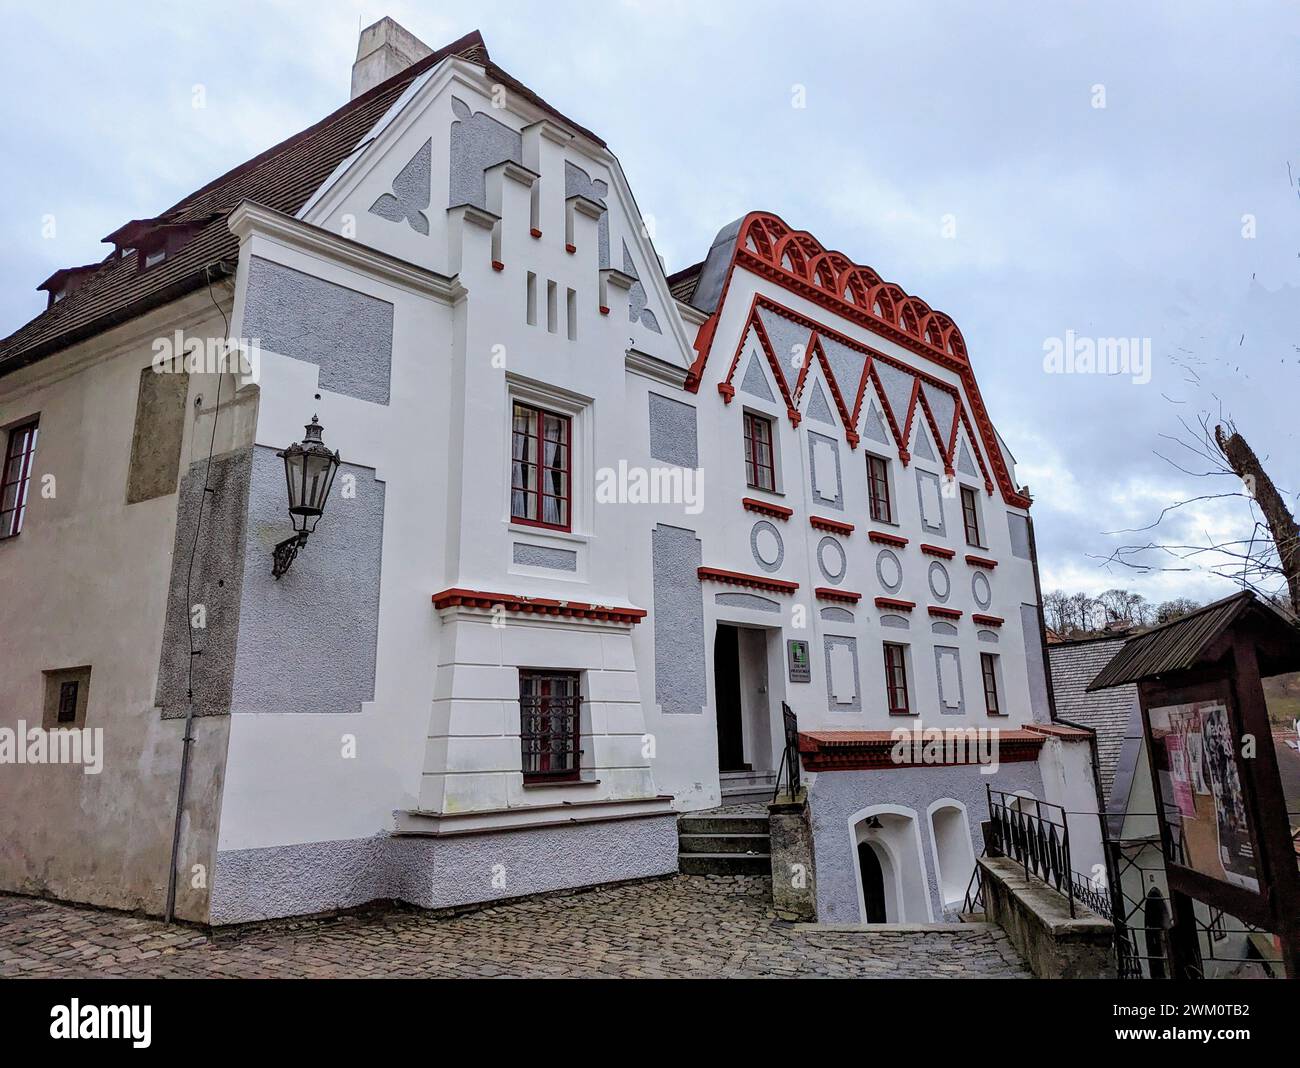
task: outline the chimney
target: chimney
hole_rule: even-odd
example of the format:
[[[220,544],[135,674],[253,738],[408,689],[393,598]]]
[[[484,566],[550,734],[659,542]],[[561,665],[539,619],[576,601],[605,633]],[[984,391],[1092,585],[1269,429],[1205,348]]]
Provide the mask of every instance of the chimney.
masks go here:
[[[352,69],[351,84],[351,99],[354,99],[432,53],[432,49],[388,16],[361,30],[356,59]]]

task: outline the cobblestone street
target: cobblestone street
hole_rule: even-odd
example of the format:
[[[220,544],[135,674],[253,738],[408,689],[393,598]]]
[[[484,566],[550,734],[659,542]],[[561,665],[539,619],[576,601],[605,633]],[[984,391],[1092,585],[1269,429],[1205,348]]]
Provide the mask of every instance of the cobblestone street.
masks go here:
[[[668,879],[527,900],[448,916],[436,916],[400,908],[374,908],[336,918],[273,922],[209,936],[188,928],[169,928],[158,921],[22,897],[0,896],[0,976],[83,977],[761,977],[1028,977],[1028,973],[1000,929],[981,923],[940,930],[860,933],[795,927],[774,918],[766,879],[678,876]]]

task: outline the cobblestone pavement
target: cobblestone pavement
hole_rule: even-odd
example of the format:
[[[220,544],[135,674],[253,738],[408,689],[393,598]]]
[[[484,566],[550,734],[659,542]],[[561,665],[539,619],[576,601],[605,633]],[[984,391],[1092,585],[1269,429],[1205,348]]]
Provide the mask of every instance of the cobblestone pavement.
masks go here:
[[[442,917],[399,907],[378,907],[335,917],[266,923],[210,936],[189,928],[169,928],[156,920],[27,898],[0,895],[0,976],[128,977],[760,977],[1024,977],[1028,974],[1002,932],[987,924],[962,925],[941,931],[864,933],[795,928],[772,915],[767,880],[751,877],[679,877],[532,899]]]

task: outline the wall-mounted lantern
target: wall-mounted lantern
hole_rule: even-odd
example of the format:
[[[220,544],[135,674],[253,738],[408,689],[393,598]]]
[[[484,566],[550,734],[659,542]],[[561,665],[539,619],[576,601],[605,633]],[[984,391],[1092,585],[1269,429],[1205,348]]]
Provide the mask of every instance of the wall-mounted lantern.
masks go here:
[[[339,453],[330,451],[322,440],[323,428],[314,414],[311,423],[305,426],[305,436],[301,443],[295,442],[278,454],[284,461],[290,514],[296,534],[276,545],[273,551],[273,577],[278,580],[290,567],[300,548],[304,546],[322,514],[340,463]]]

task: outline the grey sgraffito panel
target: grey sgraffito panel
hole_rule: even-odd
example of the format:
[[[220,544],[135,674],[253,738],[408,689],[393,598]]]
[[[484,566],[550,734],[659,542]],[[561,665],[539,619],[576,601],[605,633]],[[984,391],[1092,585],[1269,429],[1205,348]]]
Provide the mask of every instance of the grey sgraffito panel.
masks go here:
[[[254,448],[246,534],[239,640],[232,707],[235,712],[274,713],[355,713],[374,698],[382,563],[385,485],[374,478],[374,470],[347,464],[340,467],[324,514],[287,573],[277,580],[271,574],[271,548],[292,533],[285,505],[284,464],[272,448]]]
[[[702,562],[702,546],[694,531],[660,524],[652,531],[652,563],[654,592],[655,698],[665,714],[701,714],[707,703],[703,592],[698,570]]]
[[[680,467],[694,469],[699,466],[698,451],[697,412],[694,406],[652,392],[648,394],[649,441],[651,458]]]
[[[250,261],[243,327],[244,336],[259,341],[261,349],[317,365],[321,389],[380,404],[389,403],[394,309],[391,303],[255,256]]]
[[[487,210],[485,170],[507,161],[522,165],[522,135],[484,112],[473,112],[463,100],[453,97],[451,103],[456,119],[450,125],[450,159],[448,208],[468,204]]]

